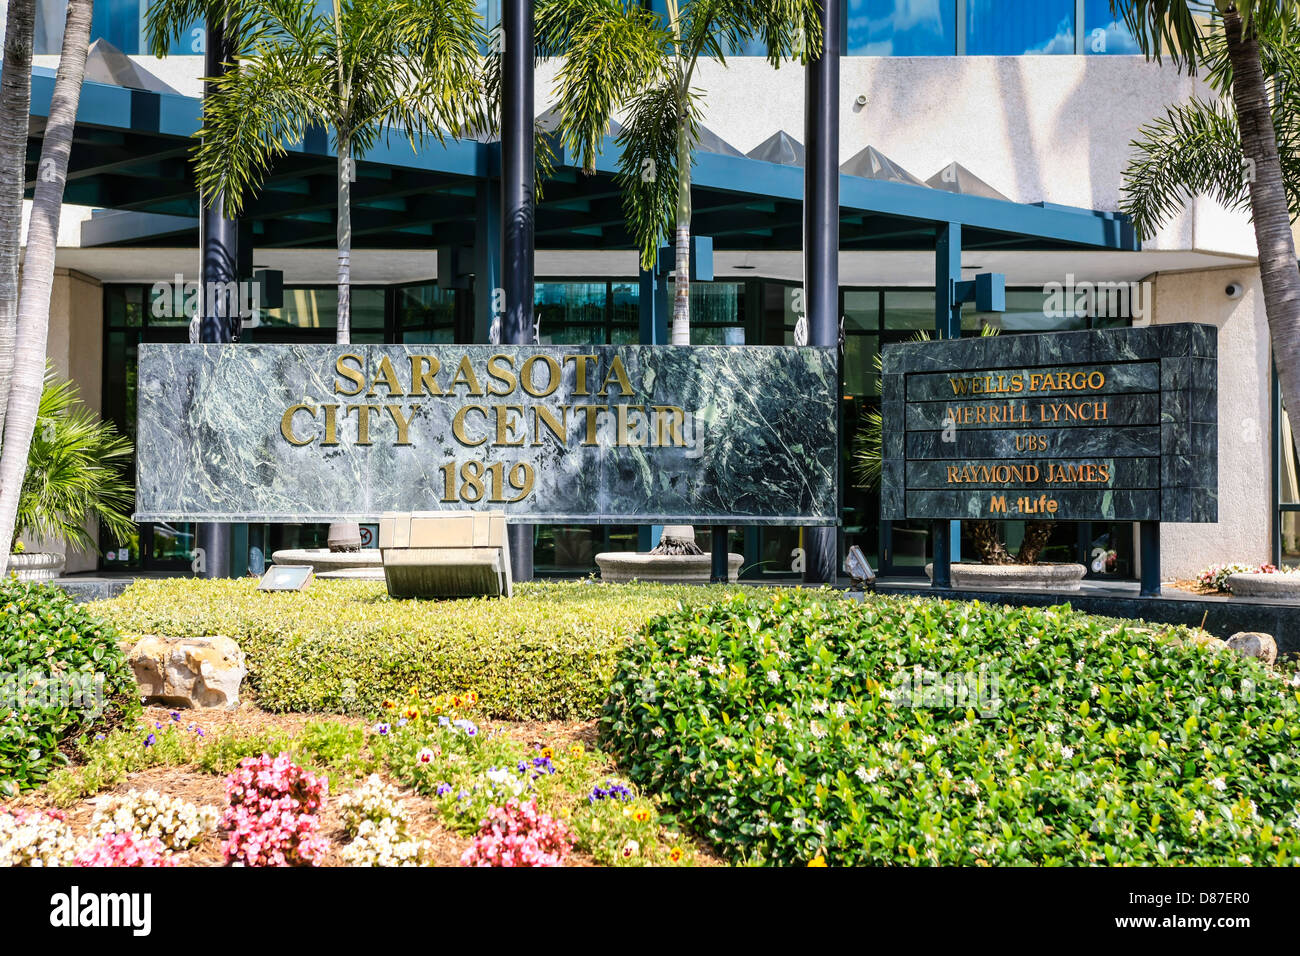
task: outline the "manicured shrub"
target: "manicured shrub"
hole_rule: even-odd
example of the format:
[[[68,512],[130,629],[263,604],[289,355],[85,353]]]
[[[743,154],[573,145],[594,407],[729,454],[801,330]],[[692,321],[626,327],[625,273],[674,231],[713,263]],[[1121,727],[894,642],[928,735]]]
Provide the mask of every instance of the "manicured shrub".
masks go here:
[[[318,811],[328,791],[326,781],[305,771],[283,753],[274,758],[267,755],[243,760],[226,781],[228,805],[221,819],[221,826],[228,831],[228,840],[224,848],[227,862],[252,866],[318,866],[328,849],[328,840],[317,833],[319,822]]]
[[[385,699],[400,697],[412,685],[440,695],[475,688],[481,696],[480,709],[485,716],[506,719],[585,719],[598,715],[619,650],[648,619],[677,607],[711,601],[736,589],[603,584],[591,581],[522,584],[513,598],[437,601],[390,600],[382,582],[316,581],[306,593],[258,593],[255,581],[204,581],[173,579],[135,582],[122,596],[93,607],[125,633],[182,636],[227,635],[241,644],[249,669],[248,681],[260,706],[272,711],[309,711],[373,715]]]
[[[89,730],[109,728],[140,712],[133,672],[118,645],[118,632],[55,587],[22,583],[11,577],[0,582],[0,795],[14,796],[18,791],[43,784],[53,769],[68,763],[63,751]]]
[[[570,835],[564,823],[538,810],[535,799],[523,802],[511,799],[501,806],[492,809],[471,846],[462,854],[461,865],[481,867],[561,867],[572,846]]]
[[[828,863],[1027,864],[1193,864],[1294,863],[1300,858],[1300,703],[1289,679],[1253,660],[1198,645],[1185,630],[1103,620],[1060,608],[1038,609],[885,597],[858,604],[818,593],[766,592],[671,614],[650,624],[620,659],[600,733],[635,782],[668,798],[682,819],[735,859],[800,865],[821,857]]]

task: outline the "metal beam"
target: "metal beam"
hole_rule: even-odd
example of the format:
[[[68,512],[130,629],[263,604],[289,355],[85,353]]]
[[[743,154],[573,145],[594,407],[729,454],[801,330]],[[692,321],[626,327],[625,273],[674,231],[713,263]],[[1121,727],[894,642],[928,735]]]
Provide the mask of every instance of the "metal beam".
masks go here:
[[[822,53],[805,68],[805,158],[803,200],[804,223],[804,277],[808,346],[837,347],[839,332],[839,279],[838,266],[840,213],[839,126],[841,27],[841,3],[837,0],[821,0]],[[838,531],[834,526],[805,528],[806,563],[803,581],[808,584],[834,583],[837,577],[838,555]],[[839,470],[839,455],[832,466]]]

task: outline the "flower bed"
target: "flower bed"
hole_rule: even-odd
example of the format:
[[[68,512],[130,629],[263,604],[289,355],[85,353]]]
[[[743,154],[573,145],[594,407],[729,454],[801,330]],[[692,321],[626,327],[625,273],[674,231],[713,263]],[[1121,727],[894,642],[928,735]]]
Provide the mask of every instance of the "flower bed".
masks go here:
[[[481,696],[480,712],[501,719],[586,719],[598,715],[619,650],[648,619],[677,607],[712,601],[736,589],[642,585],[606,585],[589,581],[521,584],[514,598],[433,602],[389,599],[382,583],[317,580],[307,592],[267,594],[256,590],[256,581],[138,580],[120,597],[92,607],[125,634],[197,637],[219,634],[234,638],[246,655],[249,683],[260,706],[270,711],[309,711],[366,715],[376,712],[385,698],[399,697],[413,684],[435,693],[453,693],[473,686]]]
[[[1032,609],[918,599],[878,598],[861,605],[807,593],[779,592],[741,596],[709,608],[683,610],[655,622],[623,655],[601,724],[602,737],[637,782],[659,795],[733,859],[782,863],[1085,864],[1270,864],[1300,861],[1300,704],[1287,676],[1245,658],[1200,647],[1186,630],[1096,619],[1064,608]]]

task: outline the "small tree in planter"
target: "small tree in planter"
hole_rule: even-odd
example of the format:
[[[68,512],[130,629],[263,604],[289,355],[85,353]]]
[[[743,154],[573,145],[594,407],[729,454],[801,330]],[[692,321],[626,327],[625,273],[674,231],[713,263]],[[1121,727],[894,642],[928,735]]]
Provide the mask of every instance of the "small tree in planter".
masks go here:
[[[21,539],[59,541],[79,550],[95,550],[98,544],[85,527],[92,517],[118,539],[126,539],[136,532],[130,517],[134,491],[122,474],[134,451],[130,442],[83,404],[74,383],[58,380],[48,368],[19,500],[10,552],[26,556],[10,563],[21,577],[54,577],[63,566],[62,556],[35,556],[25,550]],[[33,566],[25,572],[21,565]]]
[[[981,563],[988,565],[1035,565],[1052,534],[1053,522],[1041,521],[1026,521],[1024,538],[1014,557],[1006,548],[998,522],[986,519],[963,521],[963,527],[974,544]],[[873,410],[868,413],[854,440],[853,460],[858,488],[873,489],[880,485],[883,457],[883,418],[879,411]],[[980,335],[987,336],[998,334],[998,328],[991,326],[983,326]],[[915,341],[930,341],[930,333],[922,331],[915,336]],[[877,374],[882,373],[881,358],[878,353],[874,363]]]

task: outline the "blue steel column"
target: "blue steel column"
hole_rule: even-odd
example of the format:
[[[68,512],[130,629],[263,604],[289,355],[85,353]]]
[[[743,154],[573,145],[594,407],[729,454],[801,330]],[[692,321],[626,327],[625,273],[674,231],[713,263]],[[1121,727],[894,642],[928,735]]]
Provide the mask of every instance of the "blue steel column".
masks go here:
[[[223,196],[203,196],[200,226],[202,298],[199,334],[199,343],[230,343],[238,338],[238,304],[224,294],[238,279],[237,261],[239,221],[225,216]],[[196,545],[204,554],[203,576],[209,578],[229,577],[231,561],[231,525],[216,523],[202,523],[197,526]],[[221,74],[233,57],[233,44],[219,20],[207,26],[205,41],[205,75],[211,77]],[[205,96],[211,87],[205,84]]]
[[[810,346],[838,346],[839,322],[838,260],[839,238],[839,77],[841,45],[841,0],[823,0],[821,10],[823,49],[821,56],[807,65],[805,75],[804,272],[804,289]],[[833,583],[836,579],[838,548],[836,527],[805,528],[806,566],[804,581],[809,584]],[[840,464],[838,453],[834,465],[838,474]]]
[[[941,223],[937,225],[935,261],[935,331],[938,338],[956,338],[961,336],[961,305],[957,300],[956,285],[961,279],[961,252],[962,246],[961,227],[960,223]],[[960,560],[960,521],[935,521],[932,529],[933,551],[933,587],[950,587],[950,567],[952,560]]]
[[[501,344],[531,344],[533,340],[534,270],[534,16],[532,0],[505,0],[502,12],[502,27],[505,45],[502,66],[502,130],[501,134],[502,194],[502,267],[505,310],[501,322]],[[508,531],[512,572],[515,580],[533,579],[533,525],[511,524]]]

